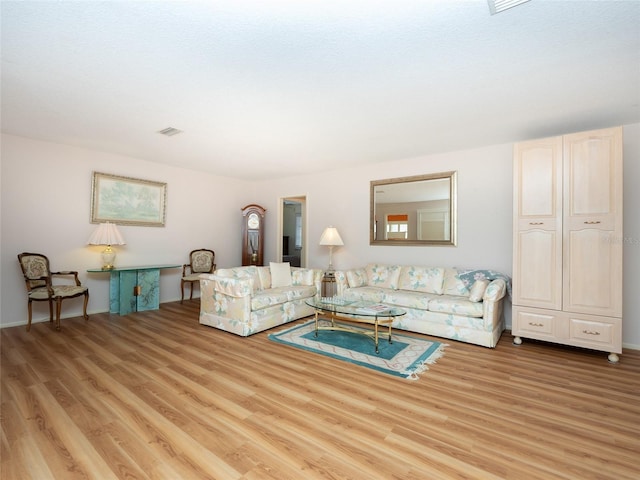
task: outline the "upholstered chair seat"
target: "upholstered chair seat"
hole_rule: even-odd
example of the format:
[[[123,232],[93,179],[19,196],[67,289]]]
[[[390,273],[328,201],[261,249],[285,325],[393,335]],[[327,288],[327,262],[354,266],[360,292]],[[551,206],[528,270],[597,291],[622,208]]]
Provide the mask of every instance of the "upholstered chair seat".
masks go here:
[[[32,323],[32,301],[45,301],[49,302],[50,322],[53,322],[53,306],[54,300],[56,305],[56,317],[55,326],[56,330],[60,330],[60,318],[62,301],[69,298],[84,296],[83,317],[88,320],[87,310],[89,291],[86,286],[82,286],[79,280],[77,271],[69,271],[51,272],[48,258],[41,254],[24,252],[18,255],[19,262],[22,270],[26,285],[28,302],[28,318],[27,331],[29,331]],[[65,284],[53,284],[54,277],[73,277],[73,283]]]
[[[89,289],[85,286],[65,285],[58,285],[56,286],[52,286],[53,294],[53,298],[60,297],[73,297],[81,295]],[[47,300],[49,297],[49,290],[45,287],[33,289],[29,294],[30,297],[35,300]]]

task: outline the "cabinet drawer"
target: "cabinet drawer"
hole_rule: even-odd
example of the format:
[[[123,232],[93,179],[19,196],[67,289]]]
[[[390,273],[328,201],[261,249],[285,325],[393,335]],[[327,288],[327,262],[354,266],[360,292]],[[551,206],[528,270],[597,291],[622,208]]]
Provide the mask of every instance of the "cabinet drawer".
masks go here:
[[[544,339],[554,339],[555,335],[555,324],[557,320],[554,314],[541,311],[523,310],[517,307],[513,307],[513,320],[512,331],[514,335],[525,336],[529,336],[533,338]]]
[[[581,346],[601,349],[608,346],[612,351],[616,350],[617,339],[615,323],[611,323],[604,321],[589,320],[580,318],[570,318],[570,336],[571,344]]]

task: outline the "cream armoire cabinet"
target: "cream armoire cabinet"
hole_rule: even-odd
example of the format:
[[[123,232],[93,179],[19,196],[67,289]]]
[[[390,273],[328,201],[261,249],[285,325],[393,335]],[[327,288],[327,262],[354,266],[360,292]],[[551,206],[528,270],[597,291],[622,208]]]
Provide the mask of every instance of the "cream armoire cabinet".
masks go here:
[[[617,363],[621,352],[622,309],[623,183],[622,126],[518,143],[514,149],[513,293],[512,330],[515,344],[521,344],[523,337],[609,352],[609,362]]]

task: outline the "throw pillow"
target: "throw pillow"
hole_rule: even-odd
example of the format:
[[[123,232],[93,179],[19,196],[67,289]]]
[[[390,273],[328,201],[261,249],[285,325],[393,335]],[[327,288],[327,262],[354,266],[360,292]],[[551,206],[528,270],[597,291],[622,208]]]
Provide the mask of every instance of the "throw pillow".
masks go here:
[[[371,264],[366,266],[367,282],[368,286],[373,286],[381,288],[396,289],[398,288],[398,283],[400,272],[400,266],[396,265],[389,265]]]
[[[443,293],[444,268],[428,267],[407,266],[401,268],[399,279],[399,289],[429,293],[440,295]]]
[[[289,262],[280,263],[270,262],[271,278],[271,286],[272,288],[288,286],[292,286],[292,280],[290,264]]]
[[[347,279],[348,281],[349,287],[354,288],[365,286],[367,280],[366,271],[363,269],[353,269],[355,270],[350,270],[346,272]]]
[[[469,288],[472,284],[467,285],[459,278],[458,273],[458,269],[454,268],[447,267],[445,268],[443,288],[443,294],[447,295],[462,296],[469,296]]]
[[[292,281],[292,285],[299,286],[314,286],[314,272],[312,269],[302,268],[293,268],[291,271]]]
[[[470,290],[469,299],[472,302],[480,302],[483,298],[485,291],[490,282],[488,279],[477,279],[474,283]]]
[[[263,290],[271,288],[271,274],[270,267],[262,266],[257,267],[258,274],[260,282],[260,289],[258,290]]]

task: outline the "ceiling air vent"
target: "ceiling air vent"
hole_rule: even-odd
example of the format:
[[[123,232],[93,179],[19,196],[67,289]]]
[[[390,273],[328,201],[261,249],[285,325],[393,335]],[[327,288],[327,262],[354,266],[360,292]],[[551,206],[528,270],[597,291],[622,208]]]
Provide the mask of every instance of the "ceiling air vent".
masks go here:
[[[487,0],[489,7],[491,15],[494,15],[516,6],[520,5],[531,0]]]
[[[171,127],[169,127],[159,131],[157,132],[159,133],[166,136],[173,136],[183,132],[182,131],[178,129]]]

